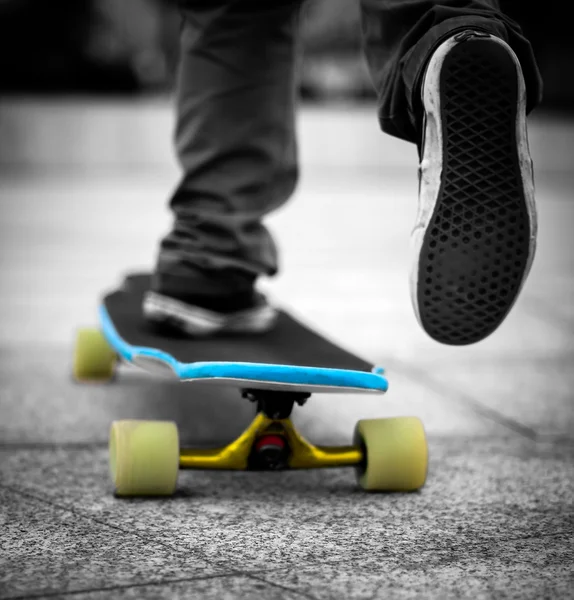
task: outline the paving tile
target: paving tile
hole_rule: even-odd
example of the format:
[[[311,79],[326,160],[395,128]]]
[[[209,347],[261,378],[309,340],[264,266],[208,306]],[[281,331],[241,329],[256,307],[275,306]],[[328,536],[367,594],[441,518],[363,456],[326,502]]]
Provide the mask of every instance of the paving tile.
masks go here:
[[[407,370],[403,371],[397,368],[391,363],[386,372],[389,382],[389,390],[385,395],[379,396],[351,395],[347,396],[327,395],[312,397],[303,408],[294,413],[293,420],[302,433],[316,443],[350,443],[357,421],[363,419],[414,416],[421,419],[428,437],[432,439],[439,437],[452,437],[459,438],[465,436],[471,438],[507,436],[521,433],[512,428],[514,424],[498,418],[497,414],[480,414],[471,407],[446,396],[438,385],[432,387],[418,377]]]
[[[430,381],[437,387],[443,385],[448,396],[452,399],[453,405],[471,403],[479,413],[484,408],[500,415],[502,421],[508,419],[534,431],[540,438],[567,439],[574,440],[574,375],[572,368],[574,361],[574,353],[560,362],[555,360],[547,361],[526,360],[520,361],[502,361],[497,364],[458,364],[434,368],[429,375]]]
[[[117,587],[96,591],[74,594],[74,598],[81,600],[99,600],[109,598],[112,594],[114,598],[142,600],[148,599],[153,600],[205,599],[228,600],[239,598],[247,600],[275,600],[280,597],[289,600],[308,598],[307,594],[296,591],[292,591],[286,586],[280,583],[270,583],[247,576],[228,576],[203,579],[194,579],[190,581],[156,584],[139,584],[135,586],[121,588]]]
[[[367,560],[371,555],[391,549],[409,556],[416,552],[440,550],[452,546],[462,550],[477,543],[496,544],[533,537],[574,533],[574,447],[539,446],[518,438],[493,440],[444,438],[432,440],[428,483],[421,492],[410,494],[366,494],[357,490],[352,471],[343,469],[276,473],[181,472],[177,496],[165,500],[117,499],[110,493],[105,450],[3,450],[0,459],[0,479],[4,485],[79,512],[103,523],[204,558],[214,565],[245,572],[304,565],[319,567],[327,562]]]
[[[407,554],[387,548],[372,551],[368,561],[351,560],[318,568],[306,567],[268,573],[261,576],[265,581],[278,582],[308,594],[315,599],[345,599],[428,598],[444,599],[521,598],[569,598],[574,582],[574,554],[570,535],[561,534],[554,536],[544,536],[537,538],[495,543],[481,542],[463,547],[449,545],[429,551],[420,550]]]
[[[49,501],[40,501],[30,496],[17,493],[2,486],[0,490],[0,520],[2,535],[0,550],[0,598],[52,593],[68,593],[85,588],[103,587],[111,583],[124,586],[137,583],[143,579],[151,583],[169,579],[211,575],[218,572],[203,559],[181,549],[146,537],[138,533],[112,527],[92,517],[51,505]]]

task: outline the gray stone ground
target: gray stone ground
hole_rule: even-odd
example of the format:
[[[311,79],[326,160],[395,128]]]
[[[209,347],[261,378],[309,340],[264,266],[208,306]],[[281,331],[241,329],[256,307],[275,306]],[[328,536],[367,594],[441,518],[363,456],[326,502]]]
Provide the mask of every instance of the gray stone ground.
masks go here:
[[[574,596],[574,374],[573,175],[565,169],[564,150],[572,147],[574,129],[568,122],[533,121],[531,140],[539,170],[540,244],[532,275],[513,313],[494,336],[471,348],[450,348],[433,343],[418,328],[407,297],[408,237],[416,202],[416,155],[411,147],[377,134],[371,112],[345,109],[305,110],[301,119],[303,180],[291,205],[269,219],[283,252],[283,273],[264,285],[267,291],[340,342],[387,367],[391,390],[384,398],[316,397],[294,415],[303,433],[315,441],[347,443],[357,418],[401,414],[420,415],[428,431],[431,462],[427,485],[418,494],[368,495],[356,489],[352,470],[256,474],[182,472],[176,497],[162,500],[120,500],[113,496],[107,472],[107,431],[113,418],[176,419],[186,443],[230,440],[248,423],[252,408],[233,393],[162,382],[135,371],[123,370],[117,383],[107,386],[77,386],[70,379],[71,344],[75,327],[94,324],[98,293],[115,283],[123,270],[151,265],[157,240],[170,222],[164,203],[176,176],[166,140],[170,108],[162,103],[133,108],[132,121],[126,120],[126,107],[79,107],[55,118],[69,124],[65,138],[52,134],[53,152],[48,153],[49,120],[37,146],[25,143],[26,123],[13,153],[21,163],[37,161],[45,167],[30,170],[8,169],[0,180],[0,586],[1,599],[53,597],[96,598],[566,598]],[[36,129],[43,111],[26,109]],[[13,108],[0,105],[0,114],[15,114]],[[114,121],[120,133],[109,143]]]

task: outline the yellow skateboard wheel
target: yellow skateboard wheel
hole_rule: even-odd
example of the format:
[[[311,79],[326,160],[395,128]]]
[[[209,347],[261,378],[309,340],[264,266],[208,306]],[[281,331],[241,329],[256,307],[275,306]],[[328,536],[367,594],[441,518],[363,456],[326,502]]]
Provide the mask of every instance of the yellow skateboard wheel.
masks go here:
[[[77,333],[74,351],[73,371],[73,375],[76,380],[82,382],[99,382],[112,380],[117,360],[117,355],[111,347],[100,330],[96,329],[80,329]]]
[[[110,429],[109,452],[109,460],[110,472],[116,495],[121,496],[168,496],[173,494],[176,488],[179,465],[179,438],[176,424],[168,421],[121,420],[113,422]]]
[[[393,418],[361,420],[357,423],[354,436],[355,445],[362,448],[364,455],[364,461],[356,470],[359,485],[366,491],[386,491],[393,492],[417,490],[423,486],[426,479],[428,464],[428,448],[423,423],[416,417],[397,417]]]

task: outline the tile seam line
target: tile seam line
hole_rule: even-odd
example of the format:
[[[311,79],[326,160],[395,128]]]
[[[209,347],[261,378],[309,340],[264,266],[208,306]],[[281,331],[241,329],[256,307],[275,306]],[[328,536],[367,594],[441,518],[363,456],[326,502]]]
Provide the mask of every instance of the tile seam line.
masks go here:
[[[456,402],[456,398],[460,398],[463,405],[471,409],[472,412],[490,421],[502,426],[518,435],[535,443],[540,442],[540,435],[532,428],[524,425],[513,419],[506,417],[495,410],[484,405],[465,392],[461,391],[454,387],[440,383],[426,372],[415,368],[401,361],[387,360],[387,375],[391,376],[392,368],[409,378],[424,384],[431,390],[450,403]],[[389,393],[392,389],[392,379],[390,380]]]
[[[314,597],[308,593],[273,582],[269,581],[262,576],[258,574],[248,574],[247,576],[251,579],[264,583],[268,585],[293,594],[300,596],[309,600],[318,600],[315,595]],[[262,574],[267,572],[263,571]]]
[[[89,521],[105,528],[120,532],[124,535],[133,535],[142,541],[147,544],[157,545],[174,553],[188,557],[194,557],[204,561],[211,567],[217,567],[217,564],[199,551],[189,552],[177,547],[171,546],[157,539],[144,537],[137,532],[124,529],[116,525],[107,523],[82,512],[68,505],[53,502],[48,499],[40,497],[29,491],[18,487],[10,486],[0,483],[0,488],[39,503],[44,504],[56,509],[68,512],[79,518]]]
[[[0,488],[6,491],[26,498],[34,502],[38,502],[49,506],[58,510],[65,511],[78,517],[95,523],[106,528],[121,532],[123,534],[132,534],[143,542],[158,545],[170,551],[189,557],[197,558],[204,561],[211,567],[223,570],[225,568],[221,561],[209,558],[200,551],[196,551],[193,553],[176,547],[174,548],[154,538],[146,538],[130,530],[125,530],[120,527],[103,522],[90,516],[65,505],[52,502],[44,498],[41,498],[30,492],[21,488],[13,487],[0,483]],[[190,581],[196,579],[203,579],[230,576],[242,576],[249,577],[254,574],[259,574],[270,573],[283,570],[285,566],[277,566],[269,568],[249,570],[243,570],[235,568],[228,572],[223,572],[220,574],[214,574],[209,576],[188,578]],[[319,567],[325,563],[321,562],[311,566]],[[287,568],[296,568],[297,564],[292,564]],[[334,563],[336,564],[340,561],[335,559]],[[265,582],[271,585],[274,585],[270,582]],[[1,597],[0,600],[8,600]],[[155,583],[151,581],[150,585]]]
[[[202,575],[172,579],[152,580],[139,583],[101,587],[91,587],[66,591],[35,591],[24,595],[6,596],[1,596],[2,600],[21,600],[39,598],[74,596],[84,594],[125,590],[135,589],[147,587],[159,587],[189,583],[196,581],[205,581],[210,580],[243,577],[257,581],[273,587],[278,588],[310,600],[316,600],[315,597],[295,589],[264,579],[262,575],[284,570],[296,568],[294,564],[290,567],[279,567],[272,569],[257,570],[252,572],[239,570],[235,569],[225,573],[219,573],[201,576]],[[341,561],[333,561],[334,565]]]
[[[234,571],[229,573],[214,574],[210,575],[163,580],[112,586],[79,589],[66,591],[52,591],[44,592],[38,591],[23,595],[9,596],[1,597],[1,600],[24,600],[38,598],[62,597],[93,593],[117,591],[135,589],[146,587],[158,587],[170,585],[174,585],[196,581],[204,581],[214,579],[219,579],[231,577],[246,576],[249,575],[238,571]]]
[[[26,598],[35,598],[71,595],[102,591],[136,588],[148,586],[158,586],[189,582],[196,580],[203,580],[242,576],[248,578],[260,581],[266,584],[312,600],[316,600],[315,597],[295,589],[289,588],[265,579],[265,575],[283,571],[296,569],[299,565],[295,563],[288,566],[279,566],[263,569],[257,569],[250,571],[235,569],[228,572],[216,573],[204,576],[197,576],[172,580],[151,581],[140,584],[132,584],[124,586],[116,586],[112,588],[91,588],[66,592],[34,593],[25,595],[2,597],[2,600],[22,600]],[[158,540],[144,538],[136,533],[124,530],[119,527],[103,523],[96,519],[65,506],[50,502],[27,491],[0,484],[0,488],[8,491],[48,505],[59,510],[64,510],[75,515],[111,529],[134,535],[147,543],[155,543],[170,550],[174,549]],[[535,539],[562,536],[563,532],[557,531],[539,535],[515,536],[499,541],[503,543],[510,543]],[[314,565],[304,561],[304,566],[319,568],[323,566],[331,566],[348,562],[347,558],[330,559],[324,560]],[[209,566],[224,569],[220,562],[200,556]],[[469,543],[471,547],[481,547],[483,542]],[[186,553],[182,550],[175,549],[177,553]],[[436,548],[427,550],[426,552],[433,552]]]

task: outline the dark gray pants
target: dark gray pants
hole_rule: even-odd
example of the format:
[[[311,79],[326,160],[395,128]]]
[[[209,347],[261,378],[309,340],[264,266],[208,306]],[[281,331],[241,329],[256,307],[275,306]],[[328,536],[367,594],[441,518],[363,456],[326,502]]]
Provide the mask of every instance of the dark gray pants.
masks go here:
[[[297,24],[301,1],[219,0],[182,0],[181,58],[177,89],[177,116],[176,147],[184,175],[169,204],[174,214],[174,228],[161,242],[155,284],[163,292],[175,294],[220,294],[245,291],[260,274],[273,275],[277,270],[277,249],[261,218],[284,203],[295,189],[298,173],[294,118],[296,99],[295,77]],[[512,47],[521,62],[528,92],[528,112],[540,101],[542,85],[531,48],[517,24],[500,12],[497,0],[361,0],[365,52],[378,98],[378,116],[383,132],[419,144],[421,123],[420,80],[428,58],[439,43],[454,31],[474,26],[501,37]]]

